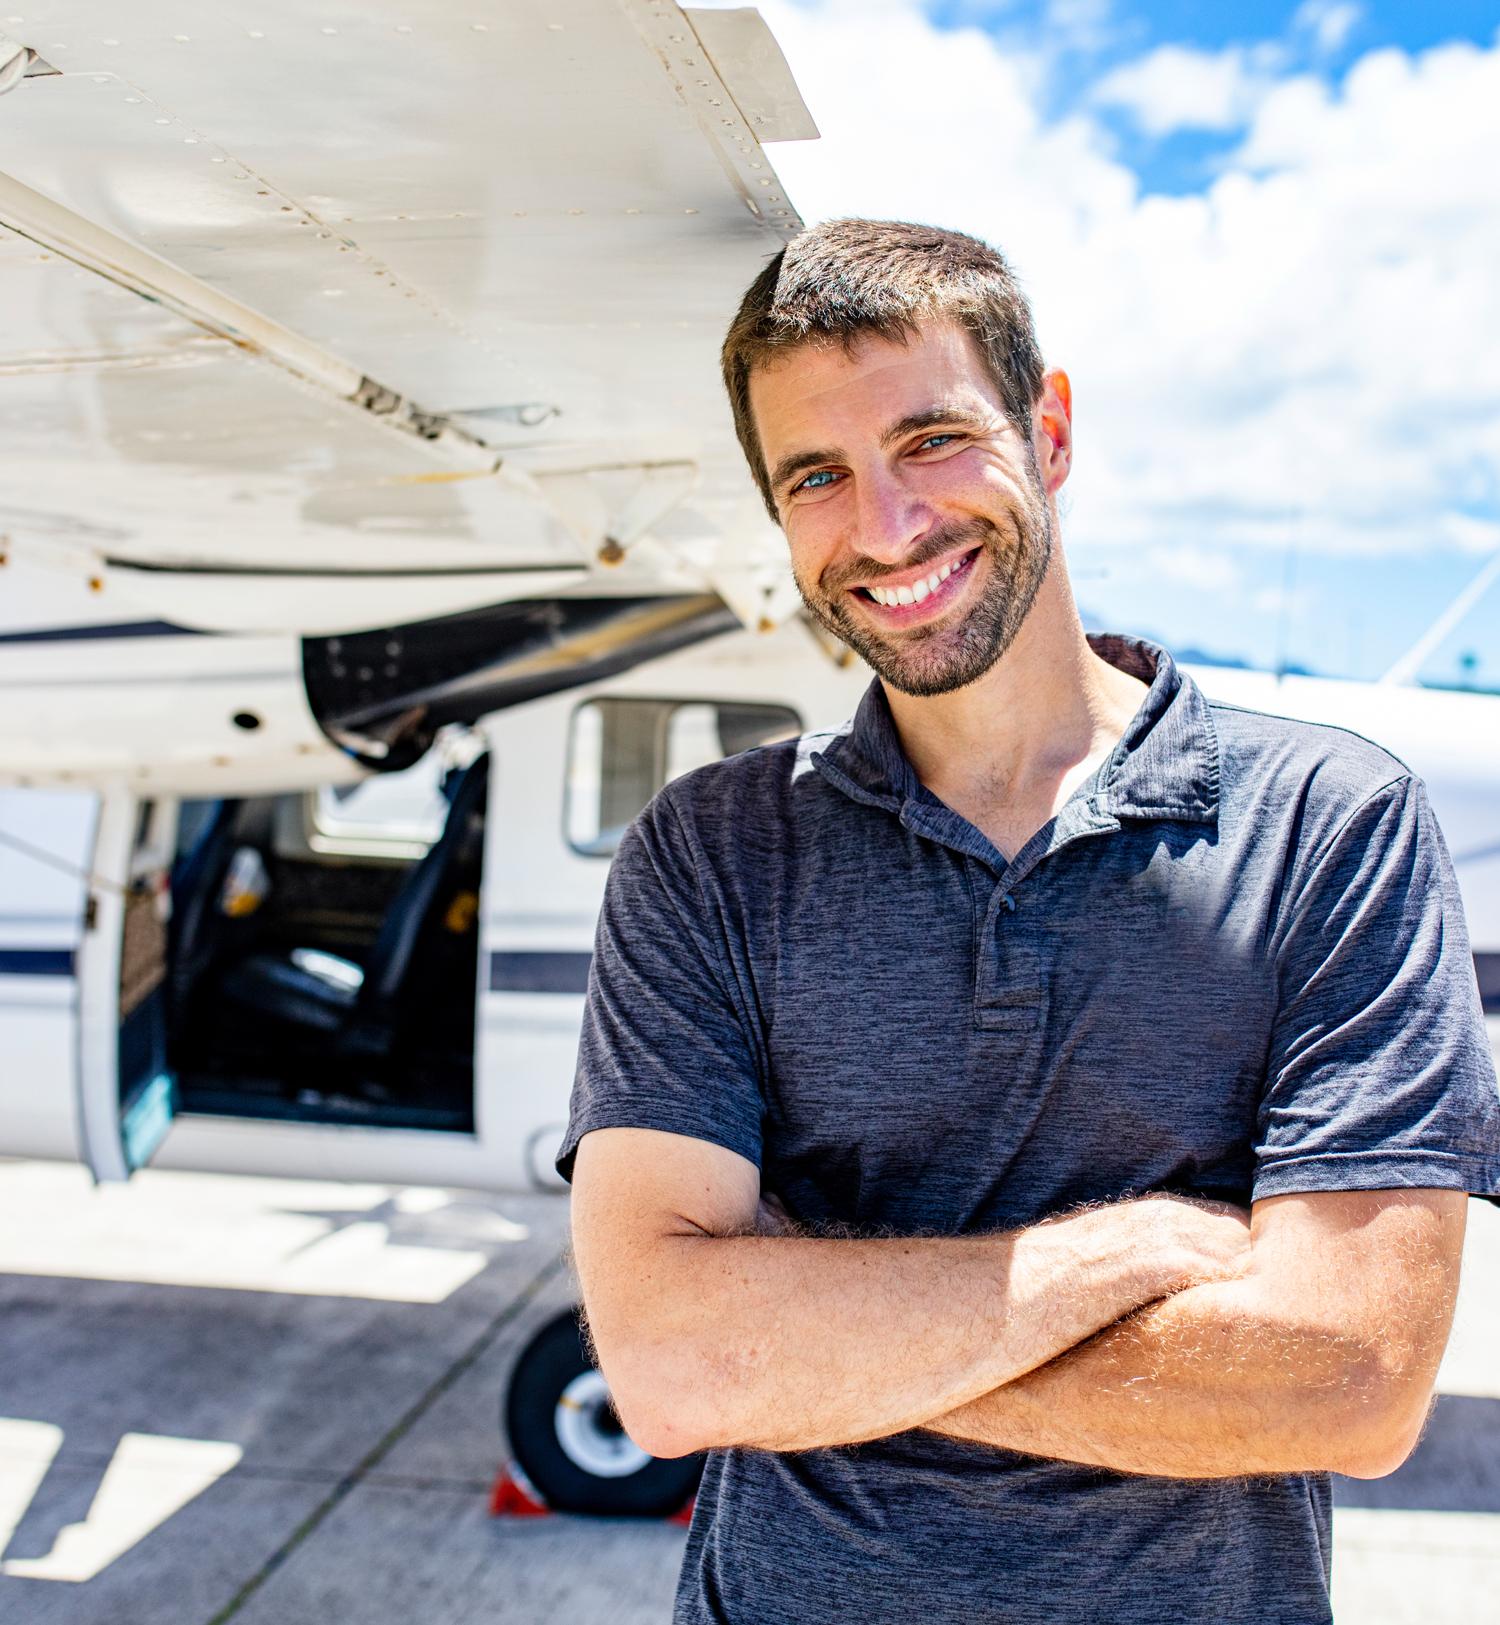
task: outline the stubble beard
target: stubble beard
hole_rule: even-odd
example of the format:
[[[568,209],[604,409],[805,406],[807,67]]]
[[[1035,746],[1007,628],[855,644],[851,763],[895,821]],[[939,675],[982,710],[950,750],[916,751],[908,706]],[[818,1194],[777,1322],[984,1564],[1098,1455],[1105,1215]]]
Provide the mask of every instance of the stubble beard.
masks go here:
[[[1031,609],[1050,564],[1054,536],[1049,507],[1040,499],[1026,514],[1016,513],[1013,533],[1009,538],[989,521],[977,518],[959,522],[928,534],[911,558],[899,566],[902,571],[977,544],[981,551],[969,568],[986,573],[979,597],[959,620],[950,614],[933,623],[886,636],[873,627],[851,600],[846,585],[857,580],[879,585],[883,567],[857,559],[840,572],[844,585],[830,581],[826,589],[810,588],[793,572],[798,591],[809,613],[833,635],[855,651],[889,686],[911,697],[930,697],[963,688],[988,672],[1012,644]]]

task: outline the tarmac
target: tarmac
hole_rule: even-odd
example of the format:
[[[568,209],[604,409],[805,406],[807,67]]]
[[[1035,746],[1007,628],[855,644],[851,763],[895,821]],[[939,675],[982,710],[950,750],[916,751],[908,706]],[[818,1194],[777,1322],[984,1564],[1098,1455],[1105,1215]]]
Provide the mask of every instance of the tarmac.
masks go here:
[[[491,1197],[418,1188],[327,1184],[147,1171],[126,1186],[94,1189],[81,1169],[0,1159],[0,1619],[11,1625],[492,1625],[667,1625],[686,1532],[680,1524],[569,1516],[490,1517],[488,1492],[507,1454],[498,1411],[513,1359],[534,1329],[575,1298],[565,1259],[567,1196]],[[1336,1480],[1334,1602],[1339,1625],[1471,1625],[1500,1616],[1500,1208],[1471,1201],[1463,1288],[1433,1416],[1413,1458],[1386,1480]]]

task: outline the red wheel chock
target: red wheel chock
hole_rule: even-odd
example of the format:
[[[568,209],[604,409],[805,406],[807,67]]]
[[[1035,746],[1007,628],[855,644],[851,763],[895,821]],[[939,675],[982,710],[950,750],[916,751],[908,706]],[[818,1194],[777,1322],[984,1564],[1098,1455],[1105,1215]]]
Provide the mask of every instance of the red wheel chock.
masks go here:
[[[489,1500],[490,1516],[538,1516],[550,1514],[551,1510],[518,1466],[512,1462],[503,1462],[491,1490]]]
[[[553,1511],[516,1463],[507,1460],[502,1465],[490,1491],[488,1507],[491,1516],[521,1516],[530,1517],[551,1515]],[[691,1496],[680,1510],[669,1515],[665,1521],[676,1524],[689,1525],[697,1496]]]

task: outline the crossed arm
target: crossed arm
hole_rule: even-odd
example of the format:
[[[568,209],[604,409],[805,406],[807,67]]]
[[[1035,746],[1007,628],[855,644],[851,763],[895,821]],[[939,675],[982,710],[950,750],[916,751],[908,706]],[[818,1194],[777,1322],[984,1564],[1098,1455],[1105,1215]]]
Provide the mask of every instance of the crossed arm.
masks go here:
[[[1324,1469],[1373,1478],[1399,1466],[1420,1434],[1453,1313],[1464,1224],[1464,1192],[1416,1189],[1281,1196],[1256,1203],[1248,1226],[1217,1205],[1150,1198],[1094,1209],[998,1236],[853,1239],[766,1232],[755,1165],[709,1142],[648,1130],[607,1128],[583,1136],[574,1170],[573,1245],[597,1356],[628,1431],[647,1449],[666,1457],[726,1444],[785,1450],[859,1442],[917,1426],[1003,1448],[1125,1471],[1185,1478]]]
[[[1359,1477],[1380,1477],[1401,1465],[1420,1435],[1452,1319],[1465,1217],[1464,1192],[1410,1189],[1288,1195],[1261,1200],[1252,1209],[1250,1267],[1237,1279],[1201,1284],[1146,1306],[1052,1362],[967,1404],[927,1420],[935,1431],[1025,1452],[1132,1472],[1191,1478],[1328,1469]]]

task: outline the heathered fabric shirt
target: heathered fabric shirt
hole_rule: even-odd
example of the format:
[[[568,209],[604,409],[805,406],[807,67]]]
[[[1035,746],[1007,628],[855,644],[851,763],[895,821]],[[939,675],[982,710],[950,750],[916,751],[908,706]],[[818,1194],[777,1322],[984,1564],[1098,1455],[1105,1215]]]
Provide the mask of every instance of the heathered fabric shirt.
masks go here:
[[[1151,686],[1115,750],[1008,864],[983,834],[921,786],[902,751],[878,680],[843,730],[752,750],[674,781],[642,812],[619,846],[599,923],[569,1127],[557,1164],[566,1178],[581,1135],[608,1124],[648,1127],[704,1138],[751,1158],[797,1219],[961,1235],[1027,1225],[1079,1203],[1160,1190],[1246,1202],[1282,1193],[1426,1185],[1500,1194],[1500,1104],[1459,894],[1423,782],[1398,759],[1355,733],[1210,701],[1157,643],[1092,632],[1094,651]],[[708,1452],[677,1593],[675,1624],[800,1625],[921,1620],[926,1625],[1141,1625],[1202,1621],[1306,1625],[1329,1621],[1330,1483],[1325,1473],[1201,1481],[1124,1475],[912,1430],[858,1445],[794,1452],[731,1448]]]

